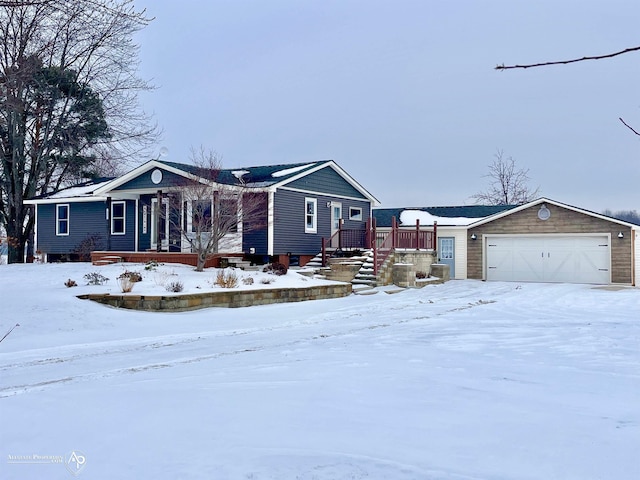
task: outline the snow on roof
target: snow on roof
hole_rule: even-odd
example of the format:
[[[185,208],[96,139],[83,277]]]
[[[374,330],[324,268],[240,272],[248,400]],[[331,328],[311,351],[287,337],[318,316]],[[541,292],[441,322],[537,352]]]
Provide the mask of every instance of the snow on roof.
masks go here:
[[[47,198],[63,198],[80,197],[89,196],[97,189],[109,183],[112,179],[98,183],[93,183],[72,187],[67,188],[47,196]]]
[[[408,226],[415,225],[418,219],[421,225],[433,225],[435,221],[439,225],[458,226],[466,226],[480,219],[476,218],[458,217],[445,217],[435,216],[421,210],[414,210],[408,209],[401,212],[399,221],[401,226]]]
[[[251,173],[247,170],[235,170],[230,172],[230,173],[238,179],[241,180],[241,177],[249,173]]]
[[[312,163],[313,164],[306,164],[294,167],[281,170],[272,173],[272,177],[281,177],[289,175],[305,169],[310,167],[311,166],[316,165]]]

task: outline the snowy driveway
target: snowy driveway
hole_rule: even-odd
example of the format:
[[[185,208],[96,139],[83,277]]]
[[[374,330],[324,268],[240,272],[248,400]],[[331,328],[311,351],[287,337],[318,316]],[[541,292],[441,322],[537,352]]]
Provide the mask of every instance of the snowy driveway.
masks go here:
[[[78,478],[337,479],[607,479],[640,479],[640,290],[628,288],[615,291],[576,285],[509,284],[460,281],[398,293],[238,309],[214,309],[168,314],[122,311],[75,299],[69,290],[60,288],[62,278],[74,275],[73,266],[38,266],[46,275],[35,275],[26,266],[1,266],[2,334],[18,321],[20,325],[0,346],[1,478],[73,478],[65,467],[56,463],[16,461],[35,456],[70,459],[69,452],[81,452],[86,461]]]

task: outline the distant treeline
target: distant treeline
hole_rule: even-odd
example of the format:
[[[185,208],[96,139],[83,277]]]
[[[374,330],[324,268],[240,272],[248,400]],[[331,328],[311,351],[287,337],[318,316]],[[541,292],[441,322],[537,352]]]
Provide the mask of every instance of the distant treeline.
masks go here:
[[[624,221],[631,223],[638,224],[640,225],[640,214],[635,210],[623,210],[614,212],[608,209],[603,211],[603,215],[611,217]]]

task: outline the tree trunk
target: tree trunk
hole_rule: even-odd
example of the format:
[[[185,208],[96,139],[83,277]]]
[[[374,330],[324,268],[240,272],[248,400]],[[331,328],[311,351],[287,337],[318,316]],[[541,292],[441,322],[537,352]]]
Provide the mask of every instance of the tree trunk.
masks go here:
[[[198,252],[197,256],[197,260],[196,271],[201,272],[205,269],[204,268],[207,258],[207,256],[206,252]]]
[[[8,264],[17,263],[24,263],[25,259],[25,248],[27,236],[22,232],[22,229],[16,229],[14,224],[9,224],[7,227],[8,259]]]

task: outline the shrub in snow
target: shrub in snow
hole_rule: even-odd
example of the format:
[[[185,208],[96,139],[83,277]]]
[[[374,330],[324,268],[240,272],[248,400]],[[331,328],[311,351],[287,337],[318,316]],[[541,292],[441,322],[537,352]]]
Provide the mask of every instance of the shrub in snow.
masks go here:
[[[415,273],[417,279],[424,279],[428,277],[428,275],[423,271],[417,271],[416,274]]]
[[[131,292],[135,283],[128,277],[119,276],[118,279],[121,289],[122,293],[127,293]]]
[[[278,262],[274,262],[274,263],[266,265],[263,270],[263,272],[280,276],[281,275],[285,275],[287,272],[287,267],[283,264]]]
[[[135,271],[130,271],[126,270],[117,278],[119,279],[123,278],[127,278],[133,283],[139,282],[142,281],[142,277],[140,273]]]
[[[149,260],[145,265],[144,269],[148,271],[155,270],[159,265],[159,263],[155,260]]]
[[[121,289],[123,293],[128,293],[132,291],[133,287],[136,282],[142,281],[142,275],[138,272],[125,270],[121,275],[119,275],[118,279]]]
[[[274,282],[274,279],[270,278],[263,278],[262,280],[261,278],[261,283],[266,285],[270,284]]]
[[[224,270],[218,270],[214,284],[220,286],[224,288],[235,288],[238,284],[238,279],[236,273],[232,270],[227,272]]]
[[[166,290],[170,292],[176,292],[174,293],[182,292],[184,288],[184,286],[182,282],[178,281],[174,281],[170,283],[166,286]]]
[[[246,277],[245,279],[244,277],[242,281],[244,285],[252,285],[254,283],[254,279],[251,277]]]
[[[77,286],[77,284],[74,280],[70,279],[69,279],[63,284],[68,288]]]
[[[97,272],[90,272],[92,273],[85,274],[84,277],[87,283],[85,284],[90,285],[103,285],[110,279]]]
[[[95,235],[88,235],[74,248],[73,253],[77,254],[80,261],[87,262],[91,260],[91,252],[98,250],[103,250],[104,244],[102,237],[94,234]]]

